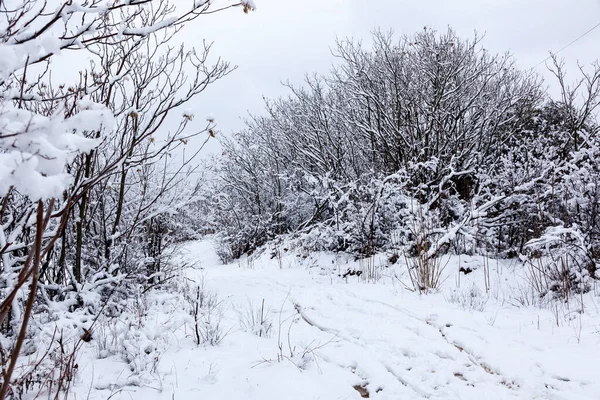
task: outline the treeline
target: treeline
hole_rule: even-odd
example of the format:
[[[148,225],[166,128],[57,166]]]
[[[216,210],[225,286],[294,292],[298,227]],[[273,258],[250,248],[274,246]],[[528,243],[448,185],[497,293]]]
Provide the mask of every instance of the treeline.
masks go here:
[[[326,77],[309,77],[302,87],[289,86],[291,96],[266,102],[266,116],[251,118],[246,128],[225,141],[213,190],[212,216],[214,227],[225,232],[221,235],[223,259],[235,258],[285,234],[307,249],[352,252],[361,258],[385,249],[400,250],[411,257],[435,257],[447,253],[476,253],[499,257],[527,256],[530,261],[543,259],[547,290],[557,281],[582,288],[595,274],[600,257],[599,182],[600,164],[599,129],[595,114],[600,101],[600,68],[597,63],[591,70],[581,69],[579,79],[568,85],[562,64],[554,57],[550,67],[562,92],[559,98],[550,98],[540,78],[534,72],[519,70],[510,54],[492,54],[481,47],[479,37],[463,41],[451,30],[442,34],[427,30],[395,40],[391,34],[374,33],[372,50],[350,40],[337,42],[336,54],[340,62]]]

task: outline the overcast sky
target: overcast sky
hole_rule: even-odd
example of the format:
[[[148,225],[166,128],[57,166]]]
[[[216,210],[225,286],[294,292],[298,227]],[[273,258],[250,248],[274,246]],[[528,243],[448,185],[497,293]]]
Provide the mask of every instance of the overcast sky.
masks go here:
[[[238,70],[213,86],[191,105],[199,119],[212,112],[216,117],[219,129],[225,135],[244,126],[241,117],[253,113],[261,113],[263,109],[262,96],[276,97],[287,93],[280,83],[288,79],[293,83],[301,83],[305,72],[325,74],[335,60],[330,51],[336,38],[353,37],[368,43],[372,29],[394,30],[397,35],[410,34],[426,27],[444,31],[449,25],[462,37],[471,38],[474,31],[486,35],[482,44],[492,52],[511,51],[523,69],[531,68],[548,56],[550,50],[557,51],[600,22],[600,0],[331,0],[255,0],[259,9],[247,15],[238,9],[203,17],[192,24],[183,32],[187,44],[192,45],[204,38],[214,42],[213,53],[239,66]],[[575,72],[576,62],[589,63],[600,58],[600,27],[559,54],[566,59],[569,70]],[[546,68],[542,65],[535,69],[549,78]],[[214,143],[207,151],[219,151]]]

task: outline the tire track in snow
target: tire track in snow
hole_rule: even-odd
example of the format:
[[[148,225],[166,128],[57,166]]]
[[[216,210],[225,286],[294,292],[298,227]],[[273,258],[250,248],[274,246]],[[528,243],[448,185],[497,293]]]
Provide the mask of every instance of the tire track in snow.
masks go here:
[[[397,311],[403,315],[410,317],[415,320],[422,322],[429,326],[434,330],[439,333],[446,343],[453,347],[453,349],[465,354],[471,362],[471,363],[479,368],[487,374],[496,376],[502,379],[498,382],[512,390],[516,390],[521,387],[511,379],[503,375],[499,369],[493,367],[485,361],[482,361],[483,358],[477,355],[466,346],[450,339],[444,331],[445,326],[437,325],[434,322],[431,318],[425,318],[425,319],[406,309],[383,302],[365,298],[361,298],[362,301],[380,305],[390,308]],[[464,380],[463,374],[458,375],[454,375]]]
[[[461,352],[464,352],[468,357],[472,363],[480,368],[486,373],[492,375],[497,375],[503,379],[499,382],[504,385],[510,389],[517,389],[520,387],[518,384],[504,376],[499,370],[489,365],[489,364],[480,360],[483,358],[477,355],[467,347],[462,345],[455,341],[451,341],[443,330],[443,326],[439,326],[434,324],[432,320],[425,320],[425,323],[437,329],[441,336],[448,344],[453,346]]]
[[[300,307],[302,319],[310,325],[327,334],[335,334],[339,338],[358,346],[368,349],[372,356],[397,382],[410,389],[421,398],[451,400],[449,399],[480,398],[475,394],[487,391],[500,392],[496,398],[529,398],[511,381],[489,366],[474,354],[470,354],[441,335],[439,328],[423,317],[401,307],[356,295],[350,291],[328,286],[326,290],[321,290],[316,293],[310,291],[304,296],[313,307]],[[392,331],[397,331],[397,335],[387,334],[378,330],[376,324],[383,324]],[[309,308],[320,314],[320,319],[328,320],[328,324],[321,323],[306,310]],[[471,397],[463,397],[462,393],[472,387]],[[408,373],[399,373],[405,369]],[[378,308],[369,307],[376,304]],[[308,290],[317,288],[302,288]],[[327,303],[327,308],[321,305]],[[356,321],[362,321],[357,326]]]
[[[425,323],[435,329],[447,343],[455,348],[460,352],[464,352],[467,355],[471,362],[487,374],[501,378],[499,383],[513,391],[518,391],[522,388],[517,382],[503,374],[500,370],[484,360],[484,357],[479,356],[467,346],[457,341],[450,339],[445,331],[446,325],[435,324],[433,320],[426,318],[425,319],[406,309],[380,301],[370,299],[361,297],[360,300],[370,303],[384,306],[397,311],[403,315]],[[561,386],[561,391],[569,391],[569,385],[579,385],[584,386],[586,382],[577,382],[565,377],[557,376],[549,374],[538,365],[544,377],[543,382],[540,382],[541,387],[537,387],[536,390],[544,394],[539,398],[547,398],[554,397],[558,399],[563,399],[557,394],[558,386]],[[526,393],[520,393],[520,395],[527,397]]]
[[[363,346],[365,344],[350,336],[345,335],[342,331],[327,327],[315,321],[307,315],[300,304],[296,303],[294,306],[297,312],[306,323],[315,328],[327,334],[332,334],[341,339],[359,346]],[[378,360],[388,372],[391,375],[402,385],[411,389],[423,398],[428,399],[433,395],[404,377],[400,374],[392,369],[393,368],[382,360]]]

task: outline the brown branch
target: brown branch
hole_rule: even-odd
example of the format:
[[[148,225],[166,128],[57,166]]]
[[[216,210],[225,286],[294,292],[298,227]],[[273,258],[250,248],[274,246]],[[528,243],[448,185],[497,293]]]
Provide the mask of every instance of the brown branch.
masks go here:
[[[43,239],[44,226],[44,209],[43,202],[39,199],[37,209],[37,222],[36,237],[34,245],[35,249],[35,257],[33,262],[31,287],[25,310],[21,327],[17,340],[12,351],[10,363],[4,375],[2,387],[0,389],[0,400],[5,400],[10,386],[12,374],[19,356],[22,345],[25,339],[28,324],[34,304],[39,275],[39,268],[41,257],[41,251]]]

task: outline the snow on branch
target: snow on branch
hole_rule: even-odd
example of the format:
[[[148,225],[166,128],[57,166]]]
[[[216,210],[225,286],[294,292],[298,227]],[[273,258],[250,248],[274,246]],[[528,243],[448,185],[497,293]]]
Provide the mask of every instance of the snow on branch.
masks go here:
[[[66,174],[64,168],[79,152],[88,152],[99,143],[99,139],[84,138],[83,132],[110,130],[114,124],[111,112],[104,107],[88,101],[79,101],[83,110],[70,118],[65,118],[59,115],[45,116],[11,106],[5,103],[0,110],[0,197],[6,195],[11,187],[34,200],[60,196],[70,180],[70,175]]]
[[[139,28],[128,28],[123,31],[124,36],[125,35],[142,36],[146,36],[151,34],[159,30],[169,27],[173,25],[178,21],[177,17],[170,17],[156,23],[150,26],[143,27]]]

